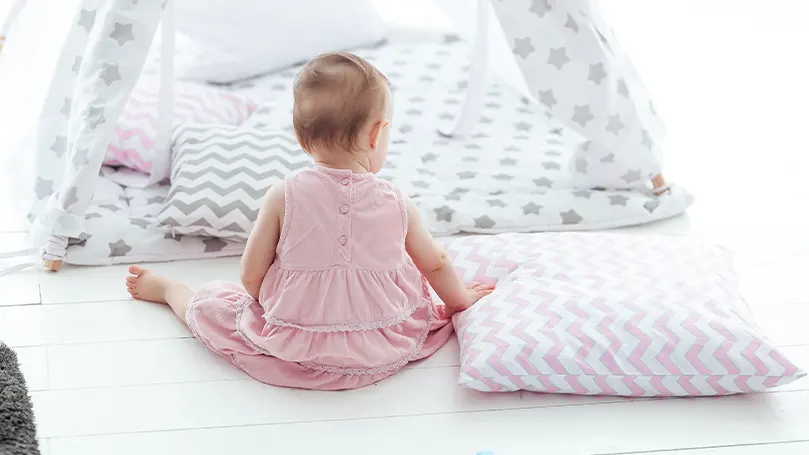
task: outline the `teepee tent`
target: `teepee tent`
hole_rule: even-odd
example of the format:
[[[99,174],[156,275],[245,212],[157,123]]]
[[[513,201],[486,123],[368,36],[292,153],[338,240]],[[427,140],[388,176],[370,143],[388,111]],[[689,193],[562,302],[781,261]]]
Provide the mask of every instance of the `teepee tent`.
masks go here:
[[[651,221],[683,213],[692,199],[682,188],[662,183],[659,146],[666,132],[640,79],[592,1],[530,0],[499,1],[477,0],[475,9],[462,0],[437,0],[471,47],[451,47],[452,39],[433,49],[444,60],[461,51],[470,64],[439,110],[454,109],[440,114],[448,123],[423,135],[424,144],[479,154],[453,158],[450,152],[435,158],[430,150],[413,163],[411,179],[401,165],[391,171],[426,211],[435,214],[431,229],[438,233],[599,229]],[[102,236],[87,227],[91,219],[107,216],[107,212],[87,214],[90,205],[109,206],[102,193],[112,188],[100,172],[117,124],[146,65],[153,43],[159,41],[159,91],[154,145],[171,149],[174,102],[175,5],[173,0],[31,0],[8,30],[7,44],[0,58],[1,87],[12,100],[3,120],[17,123],[6,140],[20,201],[47,266],[55,270],[62,260],[82,264],[149,261],[239,254],[243,245],[226,238],[183,239],[172,226],[151,226],[154,220],[132,215],[125,223],[149,231],[138,242],[152,246],[139,253],[124,228],[103,242],[110,252],[102,258],[68,254],[69,248],[82,248],[89,239]],[[514,98],[515,111],[529,120],[507,117],[516,130],[502,136],[530,146],[503,146],[503,150],[491,150],[499,139],[486,129],[500,123],[501,114],[488,112],[508,102],[491,102],[488,97]],[[470,205],[476,190],[460,180],[520,161],[521,172],[490,174],[495,186],[487,190],[489,209]],[[441,78],[439,61],[423,65],[437,74],[421,75],[418,84],[397,83],[400,70],[390,72],[393,86],[411,102],[432,102],[433,96],[418,96],[416,91]],[[451,191],[440,174],[434,183],[424,181],[424,167],[432,160],[440,160],[459,181]],[[400,48],[390,60],[393,67],[427,48]],[[548,216],[548,201],[566,198],[586,205],[560,208]],[[30,73],[36,83],[18,81],[33,59],[47,70]],[[546,120],[551,139],[536,135],[535,112]],[[369,60],[388,60],[385,46],[367,51]],[[568,154],[553,151],[564,136],[574,138]],[[514,182],[522,179],[537,187],[528,192]],[[401,107],[404,113],[425,112],[415,105]],[[590,191],[603,192],[603,203],[595,203]],[[405,123],[399,130],[404,135],[419,127]],[[46,41],[41,38],[41,29],[53,21]],[[635,212],[615,215],[636,201]],[[35,93],[15,92],[21,86],[35,87]],[[29,115],[9,115],[19,106]],[[446,87],[436,88],[434,96],[445,96]],[[135,196],[125,192],[118,198],[128,202]],[[403,136],[403,148],[416,140]],[[507,200],[503,193],[523,191]],[[259,120],[250,124],[257,128],[267,125]],[[566,173],[564,180],[548,173]],[[518,149],[525,155],[506,156]],[[166,193],[146,199],[166,199]],[[180,249],[194,243],[196,250]],[[107,222],[103,229],[118,230]],[[493,84],[492,73],[501,81]]]

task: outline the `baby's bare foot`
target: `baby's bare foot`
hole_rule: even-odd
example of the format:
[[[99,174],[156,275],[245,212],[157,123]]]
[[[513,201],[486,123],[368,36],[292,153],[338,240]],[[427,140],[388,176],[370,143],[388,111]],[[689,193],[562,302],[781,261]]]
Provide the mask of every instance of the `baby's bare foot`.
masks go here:
[[[126,282],[128,291],[134,298],[142,300],[166,304],[166,292],[169,282],[166,278],[156,274],[149,270],[137,265],[131,265],[129,269],[130,276],[128,276]]]

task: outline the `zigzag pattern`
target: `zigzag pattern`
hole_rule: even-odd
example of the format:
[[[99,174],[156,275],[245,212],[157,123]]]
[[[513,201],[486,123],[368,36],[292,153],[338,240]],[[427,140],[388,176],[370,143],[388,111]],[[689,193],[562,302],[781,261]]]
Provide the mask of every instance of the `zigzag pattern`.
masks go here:
[[[300,169],[312,165],[308,157],[298,146],[295,137],[290,133],[254,130],[246,131],[238,127],[189,125],[178,128],[175,134],[171,189],[163,209],[157,218],[161,224],[173,227],[178,234],[209,235],[245,241],[257,217],[260,203],[269,187]]]
[[[146,173],[150,172],[154,154],[158,109],[159,87],[149,81],[134,90],[115,129],[115,133],[106,154],[104,164],[129,167]],[[247,97],[196,84],[178,83],[175,88],[174,121],[181,124],[191,122],[205,124],[239,125],[247,119],[256,107]]]
[[[539,392],[643,397],[666,396],[710,396],[758,391],[795,381],[805,375],[758,332],[733,276],[731,258],[724,249],[691,239],[663,237],[641,237],[625,235],[559,233],[539,235],[506,234],[493,237],[467,237],[452,242],[447,249],[464,280],[498,284],[494,293],[454,319],[462,349],[460,384],[482,391],[506,391],[527,390]]]

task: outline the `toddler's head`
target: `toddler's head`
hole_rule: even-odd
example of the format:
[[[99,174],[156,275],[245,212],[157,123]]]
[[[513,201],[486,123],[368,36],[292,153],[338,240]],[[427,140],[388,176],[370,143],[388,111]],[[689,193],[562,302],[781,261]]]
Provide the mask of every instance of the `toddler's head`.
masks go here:
[[[293,122],[297,138],[304,150],[320,163],[328,166],[376,173],[381,169],[386,159],[389,137],[389,128],[392,111],[392,96],[387,78],[371,64],[358,56],[348,53],[327,53],[319,56],[308,62],[298,75],[294,85],[294,99]]]

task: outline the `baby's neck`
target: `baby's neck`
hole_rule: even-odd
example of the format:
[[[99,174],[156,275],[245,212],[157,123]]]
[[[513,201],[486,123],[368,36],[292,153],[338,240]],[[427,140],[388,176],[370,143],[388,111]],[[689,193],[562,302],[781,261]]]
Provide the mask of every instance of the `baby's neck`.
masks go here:
[[[370,172],[369,169],[360,162],[352,157],[352,159],[341,160],[329,159],[321,159],[315,158],[315,162],[317,165],[332,169],[343,170],[349,170],[355,173],[361,174]]]

